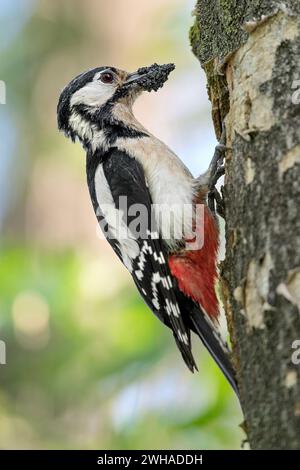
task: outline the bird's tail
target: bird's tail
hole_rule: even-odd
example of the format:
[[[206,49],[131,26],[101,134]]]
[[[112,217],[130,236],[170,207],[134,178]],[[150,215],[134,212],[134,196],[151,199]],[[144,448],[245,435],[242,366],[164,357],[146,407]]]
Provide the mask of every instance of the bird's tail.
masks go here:
[[[236,375],[230,360],[230,352],[226,344],[221,337],[218,331],[211,320],[195,306],[190,313],[191,329],[197,334],[216,362],[231,385],[238,398],[240,398],[236,379]]]

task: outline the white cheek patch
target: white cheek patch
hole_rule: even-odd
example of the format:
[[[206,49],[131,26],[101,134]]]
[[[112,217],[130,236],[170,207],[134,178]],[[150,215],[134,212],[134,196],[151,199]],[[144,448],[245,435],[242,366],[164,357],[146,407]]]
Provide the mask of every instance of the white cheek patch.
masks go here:
[[[73,95],[70,101],[71,107],[75,105],[82,104],[93,107],[99,107],[103,105],[106,101],[112,97],[115,91],[115,86],[112,84],[107,84],[103,83],[98,80],[93,80],[77,91]]]

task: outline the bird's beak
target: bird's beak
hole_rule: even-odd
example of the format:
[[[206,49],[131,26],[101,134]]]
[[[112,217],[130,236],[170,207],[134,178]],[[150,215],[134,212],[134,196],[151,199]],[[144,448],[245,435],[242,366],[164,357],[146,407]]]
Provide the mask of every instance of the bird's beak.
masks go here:
[[[153,90],[157,91],[161,87],[162,87],[167,80],[170,72],[175,69],[175,65],[171,63],[162,65],[154,64],[148,67],[143,67],[139,69],[135,72],[128,75],[125,82],[124,82],[123,86],[128,87],[128,86],[137,85],[141,88],[150,92]]]

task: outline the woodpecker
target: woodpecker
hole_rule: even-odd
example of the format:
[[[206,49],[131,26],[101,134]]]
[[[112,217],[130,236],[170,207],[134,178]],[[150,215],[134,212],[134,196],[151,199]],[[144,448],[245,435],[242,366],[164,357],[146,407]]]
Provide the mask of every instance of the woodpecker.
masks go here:
[[[186,364],[191,371],[197,370],[191,347],[191,331],[198,335],[238,395],[235,373],[230,360],[230,350],[219,334],[218,324],[219,308],[215,290],[217,275],[217,256],[219,241],[219,232],[214,202],[221,211],[221,202],[215,189],[215,183],[222,171],[222,146],[218,146],[208,170],[198,178],[194,178],[191,173],[170,148],[148,131],[134,116],[132,108],[137,97],[144,91],[157,91],[167,80],[170,72],[176,67],[172,64],[160,65],[154,64],[148,67],[143,67],[132,73],[108,66],[94,68],[78,75],[61,92],[57,109],[58,129],[74,141],[79,140],[86,152],[86,169],[88,186],[93,207],[99,223],[108,241],[131,275],[141,296],[159,320],[171,329],[177,345]],[[136,219],[136,208],[145,209],[139,233],[132,228]],[[194,246],[190,242],[202,232],[201,244]],[[197,224],[197,206],[202,208],[202,223]],[[192,215],[185,218],[185,207],[192,207]]]

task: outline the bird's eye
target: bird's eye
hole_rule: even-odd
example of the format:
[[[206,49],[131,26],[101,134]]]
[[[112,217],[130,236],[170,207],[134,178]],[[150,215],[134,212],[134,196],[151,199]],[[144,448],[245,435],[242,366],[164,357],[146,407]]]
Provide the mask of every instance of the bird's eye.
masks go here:
[[[105,72],[101,74],[100,79],[103,83],[112,83],[114,80],[114,75],[112,73],[108,72]]]

